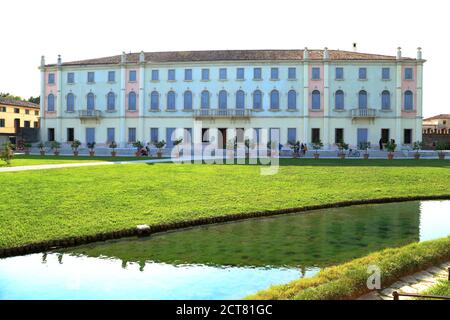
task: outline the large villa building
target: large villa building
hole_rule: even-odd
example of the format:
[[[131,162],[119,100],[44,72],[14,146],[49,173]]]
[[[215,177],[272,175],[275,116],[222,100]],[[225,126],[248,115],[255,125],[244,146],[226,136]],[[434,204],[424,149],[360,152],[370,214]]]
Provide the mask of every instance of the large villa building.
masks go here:
[[[256,50],[129,53],[110,57],[63,63],[60,56],[56,64],[46,64],[43,56],[41,62],[41,137],[43,141],[57,140],[64,143],[77,139],[83,143],[95,141],[99,147],[115,140],[123,148],[138,140],[145,143],[165,140],[170,148],[173,139],[183,137],[187,141],[198,143],[218,142],[219,147],[234,138],[242,141],[247,138],[260,143],[276,138],[284,145],[291,141],[310,143],[320,139],[326,149],[343,140],[353,146],[367,141],[377,148],[379,140],[394,139],[397,144],[408,145],[422,138],[422,70],[424,61],[419,47],[416,58],[403,57],[400,47],[396,56],[391,56],[335,50]]]

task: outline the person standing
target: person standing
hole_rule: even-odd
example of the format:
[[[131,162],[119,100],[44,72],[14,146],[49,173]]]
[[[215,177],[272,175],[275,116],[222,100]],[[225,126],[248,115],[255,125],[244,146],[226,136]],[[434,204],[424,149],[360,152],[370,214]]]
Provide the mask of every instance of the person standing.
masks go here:
[[[383,140],[384,139],[380,138],[379,143],[379,149],[382,150],[383,150]]]

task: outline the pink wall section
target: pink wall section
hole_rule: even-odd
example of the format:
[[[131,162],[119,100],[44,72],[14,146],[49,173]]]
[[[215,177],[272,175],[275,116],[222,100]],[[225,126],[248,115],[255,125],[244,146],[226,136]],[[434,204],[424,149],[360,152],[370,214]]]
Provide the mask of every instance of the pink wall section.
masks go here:
[[[57,116],[56,112],[57,100],[61,97],[58,97],[58,86],[57,88],[58,80],[58,75],[56,70],[52,71],[46,71],[45,74],[45,95],[44,99],[45,103],[45,117],[48,118],[53,118]],[[50,93],[52,93],[55,97],[55,112],[47,112],[47,98]],[[48,75],[52,72],[55,76],[55,83],[53,84],[48,84]]]
[[[324,103],[324,70],[323,65],[309,65],[309,69],[308,73],[309,77],[309,116],[312,117],[323,117],[324,115],[323,109]],[[315,89],[316,90],[320,91],[321,95],[321,99],[320,100],[321,104],[320,109],[321,107],[321,111],[311,111],[312,107],[312,93]],[[312,80],[312,69],[317,67],[320,68],[320,79],[318,80]]]
[[[409,117],[415,117],[417,108],[417,96],[416,92],[417,84],[417,69],[415,65],[406,65],[402,66],[402,100],[401,98],[402,104],[401,106],[402,110],[402,116]],[[413,111],[404,112],[404,93],[408,90],[409,90],[413,92]],[[404,79],[405,73],[405,68],[412,68],[413,70],[413,80],[406,80]]]
[[[126,91],[125,103],[126,113],[126,117],[138,117],[139,115],[139,91],[140,73],[138,68],[129,68],[131,69],[126,69],[126,83],[125,87]],[[132,112],[128,111],[128,94],[133,91],[136,93],[136,111]],[[136,81],[132,82],[129,81],[129,73],[131,70],[136,71]]]

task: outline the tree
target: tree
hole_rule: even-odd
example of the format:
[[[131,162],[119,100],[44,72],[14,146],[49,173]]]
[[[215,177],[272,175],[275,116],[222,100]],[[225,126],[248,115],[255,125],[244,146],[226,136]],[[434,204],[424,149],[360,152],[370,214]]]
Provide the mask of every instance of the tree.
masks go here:
[[[40,104],[40,96],[35,97],[31,96],[28,100],[28,102],[34,103],[36,104]]]
[[[3,98],[9,99],[22,101],[23,100],[20,96],[16,96],[9,93],[6,93],[0,92],[0,97]]]

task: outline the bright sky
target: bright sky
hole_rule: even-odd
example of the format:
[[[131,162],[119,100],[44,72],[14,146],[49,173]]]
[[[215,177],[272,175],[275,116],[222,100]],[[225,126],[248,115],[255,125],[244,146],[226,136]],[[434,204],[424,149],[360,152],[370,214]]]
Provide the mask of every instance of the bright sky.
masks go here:
[[[359,51],[363,52],[395,55],[397,46],[403,47],[403,55],[415,57],[417,46],[423,47],[423,57],[429,61],[425,64],[424,83],[424,116],[450,112],[450,102],[441,99],[448,90],[448,84],[450,43],[447,38],[450,27],[449,11],[450,5],[445,1],[394,0],[308,0],[152,0],[65,0],[16,0],[2,2],[0,24],[1,39],[0,52],[0,92],[8,92],[25,97],[39,95],[39,70],[40,56],[45,55],[48,63],[55,63],[58,53],[66,61],[120,54],[122,52],[222,49],[278,49],[323,48],[351,50],[352,43],[357,41]]]

